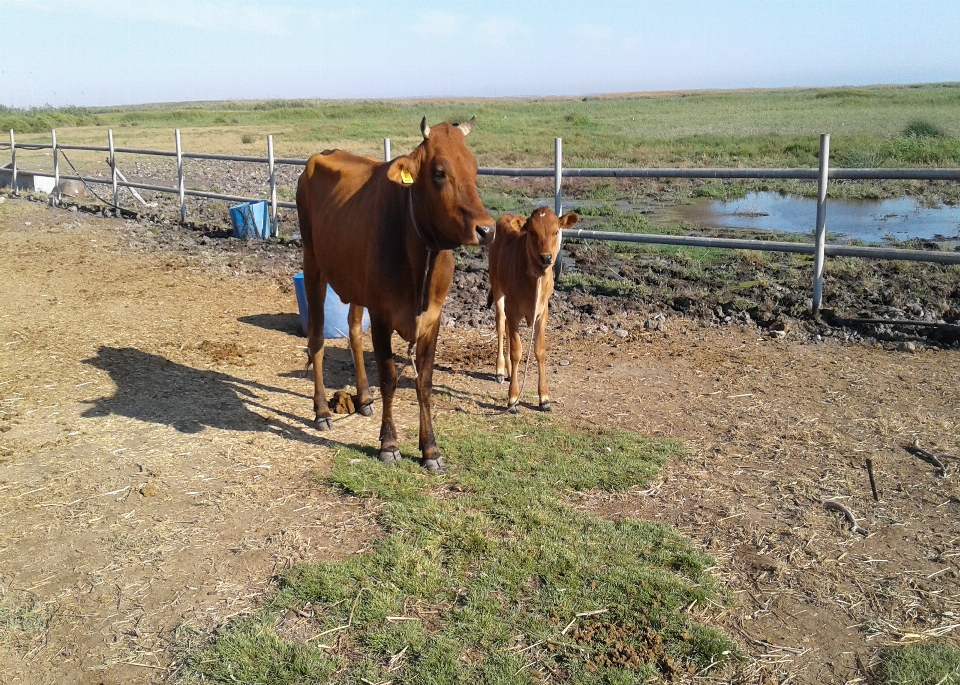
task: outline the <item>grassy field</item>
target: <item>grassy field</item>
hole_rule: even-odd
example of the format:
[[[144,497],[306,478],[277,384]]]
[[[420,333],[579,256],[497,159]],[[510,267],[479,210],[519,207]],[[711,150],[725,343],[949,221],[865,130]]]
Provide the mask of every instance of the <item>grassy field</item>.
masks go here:
[[[50,127],[58,127],[58,139],[65,143],[104,143],[106,128],[114,128],[118,145],[172,148],[172,128],[181,128],[186,150],[263,153],[266,134],[273,134],[278,155],[305,155],[333,145],[378,155],[383,137],[391,137],[396,153],[414,146],[419,140],[418,122],[424,114],[431,122],[479,117],[470,143],[481,165],[552,166],[553,138],[563,137],[566,166],[816,166],[819,133],[831,133],[833,164],[840,166],[960,165],[960,83],[856,88],[708,91],[616,95],[584,98],[360,101],[281,101],[182,103],[105,108],[0,109],[0,128],[16,130],[21,141],[48,141]]]
[[[467,683],[631,683],[680,675],[716,673],[736,658],[737,648],[725,635],[696,621],[690,606],[719,606],[724,600],[708,570],[713,562],[665,525],[631,519],[609,522],[570,506],[569,495],[590,490],[617,491],[651,481],[667,457],[679,455],[680,445],[671,441],[651,441],[627,432],[598,429],[568,429],[546,419],[502,417],[492,420],[462,415],[444,420],[441,448],[457,457],[457,466],[443,479],[427,474],[407,459],[400,467],[385,469],[368,450],[341,447],[327,481],[351,495],[382,501],[379,519],[386,533],[368,552],[337,563],[299,565],[284,575],[278,595],[256,616],[228,627],[203,649],[190,651],[185,664],[186,679],[208,682]],[[307,639],[290,639],[298,616],[314,616]]]

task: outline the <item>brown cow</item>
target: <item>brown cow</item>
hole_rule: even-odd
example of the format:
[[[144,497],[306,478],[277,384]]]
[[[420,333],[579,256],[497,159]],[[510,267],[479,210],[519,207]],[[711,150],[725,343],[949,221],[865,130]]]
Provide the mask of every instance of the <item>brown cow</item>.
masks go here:
[[[452,281],[454,262],[452,247],[485,244],[494,237],[495,224],[480,202],[476,187],[477,163],[464,141],[475,124],[475,117],[467,123],[427,126],[425,117],[421,123],[423,141],[411,154],[383,163],[335,149],[311,157],[297,185],[297,206],[303,244],[304,283],[308,302],[308,354],[315,371],[314,411],[316,428],[324,431],[333,427],[322,378],[324,301],[328,282],[344,302],[350,303],[350,342],[357,372],[358,405],[362,414],[372,414],[372,402],[363,362],[360,327],[362,307],[369,310],[373,343],[383,401],[379,460],[390,463],[401,459],[391,406],[398,380],[390,341],[394,331],[416,348],[417,394],[420,411],[419,445],[422,455],[421,465],[432,471],[446,470],[434,440],[430,404],[433,367],[441,309]]]
[[[549,395],[545,370],[545,332],[547,323],[549,299],[554,289],[554,273],[552,267],[558,255],[560,244],[560,230],[574,225],[580,219],[576,213],[569,213],[560,218],[549,208],[537,208],[528,220],[519,215],[505,214],[497,221],[496,236],[489,249],[489,273],[491,288],[488,298],[488,306],[495,303],[498,343],[496,375],[498,382],[502,382],[507,369],[504,351],[504,323],[509,336],[509,372],[508,411],[516,414],[519,397],[518,369],[522,355],[522,348],[519,327],[522,318],[533,327],[535,339],[534,347],[539,371],[539,401],[541,410],[550,411]]]

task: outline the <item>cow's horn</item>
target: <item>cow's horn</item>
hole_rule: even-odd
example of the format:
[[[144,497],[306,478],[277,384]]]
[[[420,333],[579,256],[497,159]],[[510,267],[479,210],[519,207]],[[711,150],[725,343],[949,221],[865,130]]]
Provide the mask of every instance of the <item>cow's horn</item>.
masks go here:
[[[458,128],[462,131],[465,136],[469,134],[475,125],[476,121],[476,116],[473,116],[468,122],[464,123],[458,124]]]
[[[429,138],[430,132],[430,128],[427,124],[426,116],[424,116],[421,122],[421,128],[422,134],[425,139]]]

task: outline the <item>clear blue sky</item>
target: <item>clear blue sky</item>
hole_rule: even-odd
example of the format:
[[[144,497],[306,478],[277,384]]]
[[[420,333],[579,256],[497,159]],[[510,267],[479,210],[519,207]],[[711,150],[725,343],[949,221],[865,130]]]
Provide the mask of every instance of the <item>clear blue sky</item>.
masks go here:
[[[75,104],[87,106],[214,99],[456,97],[540,96],[705,88],[820,86],[960,81],[960,0],[316,0],[0,0],[0,104],[20,107]]]

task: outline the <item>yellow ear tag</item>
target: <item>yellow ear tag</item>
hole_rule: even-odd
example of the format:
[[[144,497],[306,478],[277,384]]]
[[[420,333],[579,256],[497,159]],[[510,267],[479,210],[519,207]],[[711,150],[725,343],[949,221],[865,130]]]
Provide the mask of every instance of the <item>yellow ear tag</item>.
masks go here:
[[[402,184],[407,185],[413,185],[414,180],[411,174],[406,170],[400,170],[400,176]]]

